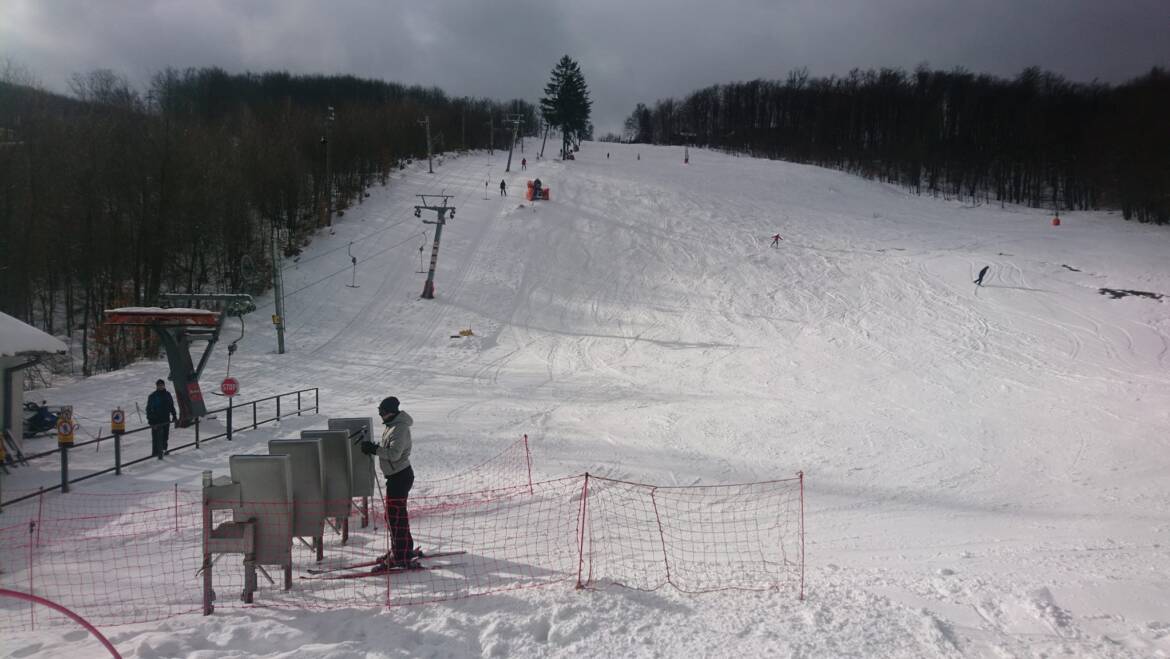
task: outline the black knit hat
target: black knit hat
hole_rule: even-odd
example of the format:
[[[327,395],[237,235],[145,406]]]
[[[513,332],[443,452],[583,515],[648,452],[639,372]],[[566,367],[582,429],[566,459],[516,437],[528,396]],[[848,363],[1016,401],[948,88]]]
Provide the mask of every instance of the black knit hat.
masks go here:
[[[384,399],[380,404],[378,408],[379,413],[382,415],[399,412],[399,399],[392,396]]]

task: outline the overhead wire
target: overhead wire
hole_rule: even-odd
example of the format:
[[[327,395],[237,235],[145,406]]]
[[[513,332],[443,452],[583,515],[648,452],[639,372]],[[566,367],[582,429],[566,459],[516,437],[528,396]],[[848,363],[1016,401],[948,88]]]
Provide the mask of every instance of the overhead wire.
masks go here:
[[[284,294],[284,298],[286,299],[296,294],[321,283],[339,274],[345,273],[350,271],[352,265],[348,265],[343,268],[318,279],[295,290]],[[382,254],[412,241],[425,232],[420,231],[409,236],[405,239],[367,256],[357,261],[358,264],[368,261]],[[258,306],[257,310],[263,309],[274,305],[276,301],[272,301],[263,305]]]
[[[283,295],[285,299],[328,280],[338,275],[349,271],[355,264],[351,264],[341,269],[324,276]],[[357,264],[363,263],[405,244],[421,235],[426,235],[425,230],[411,234],[404,239],[378,251],[357,260]],[[375,230],[358,240],[361,240],[378,234],[394,227],[400,226],[410,220],[408,217],[388,226]],[[304,263],[349,246],[347,243],[302,261],[296,265]],[[438,182],[445,183],[458,172],[447,170]],[[273,301],[257,306],[257,310],[275,306],[275,299]],[[281,269],[282,273],[286,270],[297,266],[287,266]],[[400,212],[404,215],[410,211],[404,210]]]

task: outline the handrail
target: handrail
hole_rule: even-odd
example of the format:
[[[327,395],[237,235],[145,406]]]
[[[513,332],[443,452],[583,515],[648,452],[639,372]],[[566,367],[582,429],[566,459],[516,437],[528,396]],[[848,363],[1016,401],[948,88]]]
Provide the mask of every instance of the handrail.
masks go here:
[[[99,435],[92,439],[66,446],[60,446],[48,451],[23,457],[24,462],[56,454],[61,456],[61,483],[5,501],[0,490],[0,514],[4,506],[32,498],[43,492],[58,490],[69,492],[69,485],[113,472],[120,476],[123,467],[140,463],[155,457],[151,455],[123,462],[121,458],[121,441],[124,436],[152,429],[152,424],[105,436]],[[194,441],[167,449],[168,454],[193,446],[198,449],[203,442],[226,437],[231,442],[233,431],[249,426],[254,430],[261,425],[277,421],[288,416],[297,416],[310,411],[319,413],[319,388],[315,387],[281,393],[239,404],[230,403],[226,407],[210,410],[207,414],[227,411],[225,432],[206,437],[200,437],[200,419],[196,417],[194,425],[195,435]],[[68,474],[68,454],[70,450],[112,439],[114,443],[114,466],[71,479]],[[233,427],[233,411],[252,406],[252,420],[243,424],[238,428]],[[257,405],[272,400],[276,400],[276,415],[270,418],[258,419]],[[281,414],[280,399],[295,395],[296,408]],[[302,394],[313,392],[313,405],[302,405]]]

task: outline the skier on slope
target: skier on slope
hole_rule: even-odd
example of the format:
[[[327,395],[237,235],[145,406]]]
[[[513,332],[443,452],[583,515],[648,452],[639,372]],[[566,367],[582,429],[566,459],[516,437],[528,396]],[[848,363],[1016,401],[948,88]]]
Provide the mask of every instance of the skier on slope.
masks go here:
[[[973,283],[981,287],[982,287],[984,278],[989,269],[989,266],[984,266],[979,272],[977,278]]]
[[[506,191],[506,184],[505,180],[501,180],[499,185],[500,191],[500,195],[503,196],[507,196]]]
[[[374,571],[382,571],[389,568],[406,569],[418,567],[409,521],[407,502],[409,493],[414,481],[414,474],[410,461],[412,442],[411,433],[412,417],[400,408],[400,400],[392,396],[384,399],[378,407],[378,412],[385,425],[380,445],[364,440],[359,447],[366,455],[377,455],[382,472],[386,479],[386,523],[391,535],[391,552],[380,560]]]
[[[778,242],[782,240],[782,239],[779,233],[776,234],[772,236],[772,240],[771,247],[778,247]]]

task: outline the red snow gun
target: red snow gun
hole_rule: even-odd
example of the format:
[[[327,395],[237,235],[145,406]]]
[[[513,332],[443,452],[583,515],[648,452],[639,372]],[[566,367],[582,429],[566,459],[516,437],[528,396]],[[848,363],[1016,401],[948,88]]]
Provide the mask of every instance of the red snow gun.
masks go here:
[[[550,199],[550,189],[546,186],[537,186],[533,180],[529,180],[527,183],[526,197],[528,201],[541,200],[545,200],[546,201]]]

